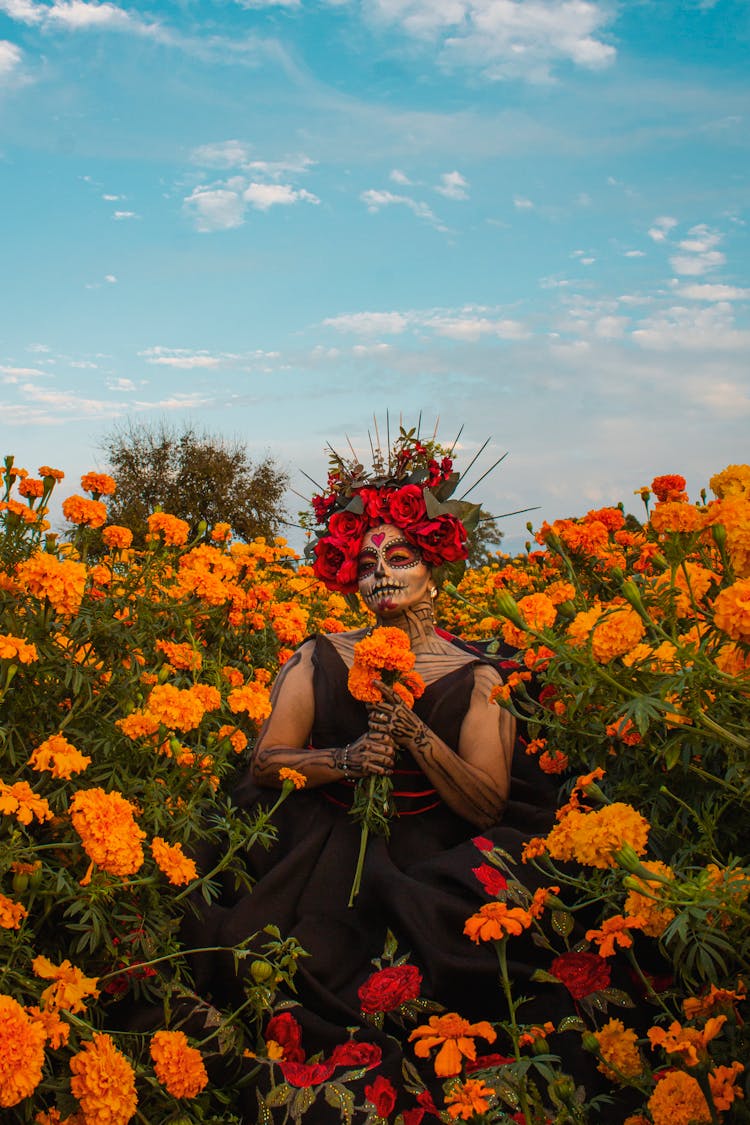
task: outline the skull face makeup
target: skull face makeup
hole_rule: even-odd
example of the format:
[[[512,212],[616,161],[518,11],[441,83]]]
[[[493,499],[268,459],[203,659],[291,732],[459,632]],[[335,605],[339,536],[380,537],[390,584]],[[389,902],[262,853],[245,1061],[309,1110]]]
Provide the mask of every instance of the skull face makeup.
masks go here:
[[[391,524],[383,524],[368,531],[363,538],[358,558],[358,581],[359,591],[368,608],[379,617],[390,617],[398,614],[424,600],[429,594],[431,583],[431,570],[423,561],[419,550],[406,539],[399,528]]]

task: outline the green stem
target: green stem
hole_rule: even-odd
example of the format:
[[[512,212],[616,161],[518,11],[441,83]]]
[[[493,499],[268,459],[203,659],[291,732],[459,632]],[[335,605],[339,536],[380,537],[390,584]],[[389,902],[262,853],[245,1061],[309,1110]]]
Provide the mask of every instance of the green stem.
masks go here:
[[[521,1057],[519,1045],[519,1032],[507,965],[506,938],[494,943],[499,961],[503,991],[509,1012],[514,1055],[517,1062],[521,1062]],[[521,1085],[518,1091],[521,1110],[527,1125],[533,1125],[530,1108],[526,1094],[525,1077],[521,1079]]]
[[[348,904],[349,909],[353,907],[360,888],[364,862],[369,835],[369,816],[373,800],[375,785],[375,775],[370,775],[368,783],[368,798],[367,811],[362,823],[359,852]]]
[[[693,716],[696,722],[721,738],[744,750],[750,749],[750,742],[733,734],[708,716],[703,711],[699,711]]]

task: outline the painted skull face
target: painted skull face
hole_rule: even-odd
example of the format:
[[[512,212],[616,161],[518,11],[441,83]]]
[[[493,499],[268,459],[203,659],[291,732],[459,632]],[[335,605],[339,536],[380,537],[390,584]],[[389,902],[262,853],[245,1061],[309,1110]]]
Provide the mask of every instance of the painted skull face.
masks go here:
[[[390,524],[384,524],[369,530],[363,539],[358,558],[358,579],[359,591],[367,607],[379,617],[393,616],[415,605],[427,596],[431,584],[430,569],[422,560],[419,550],[405,539],[401,530]]]

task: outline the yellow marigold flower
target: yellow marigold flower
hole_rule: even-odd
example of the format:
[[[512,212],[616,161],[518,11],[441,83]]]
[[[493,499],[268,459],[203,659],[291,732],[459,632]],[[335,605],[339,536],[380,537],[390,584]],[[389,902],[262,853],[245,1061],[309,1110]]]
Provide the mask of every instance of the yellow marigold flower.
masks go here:
[[[158,719],[148,711],[135,711],[129,715],[116,721],[115,725],[129,738],[133,740],[150,737],[158,731],[160,724]]]
[[[406,672],[413,669],[416,657],[411,649],[409,638],[402,630],[391,627],[378,627],[371,634],[364,637],[355,645],[355,664],[376,672],[383,670]]]
[[[88,499],[77,495],[73,495],[64,500],[62,506],[63,514],[68,521],[77,525],[95,528],[101,527],[106,523],[107,515],[107,508],[102,502]]]
[[[750,495],[736,495],[713,503],[709,506],[706,516],[707,524],[712,528],[718,525],[723,526],[726,534],[726,545],[736,576],[742,578],[750,578]]]
[[[211,539],[215,542],[224,542],[230,538],[232,529],[230,524],[225,522],[217,522],[211,532]]]
[[[223,725],[217,732],[217,739],[228,738],[235,753],[240,754],[247,746],[248,742],[247,738],[239,728],[231,725]]]
[[[87,790],[77,790],[70,803],[70,813],[73,826],[80,837],[84,849],[91,860],[108,873],[118,876],[134,874],[141,866],[144,858],[141,842],[146,835],[134,821],[135,807],[118,792],[106,793],[101,787]]]
[[[564,860],[574,859],[584,865],[602,869],[616,866],[615,854],[624,843],[630,844],[639,856],[645,853],[649,827],[648,822],[628,804],[617,802],[597,810],[588,812],[573,808],[560,820],[547,837],[547,849],[552,858]]]
[[[227,680],[231,687],[236,687],[241,686],[244,681],[244,676],[240,670],[231,666],[224,666],[221,670],[223,678]]]
[[[696,1079],[682,1071],[674,1070],[666,1073],[659,1081],[648,1102],[648,1107],[655,1125],[707,1125],[711,1120],[711,1115],[704,1096]]]
[[[61,470],[45,465],[38,468],[39,477],[51,477],[57,482],[63,481],[65,473]]]
[[[708,1081],[712,1097],[717,1110],[722,1111],[730,1109],[735,1099],[744,1097],[743,1091],[735,1084],[738,1077],[745,1069],[744,1065],[735,1060],[730,1066],[716,1066],[708,1075]]]
[[[0,658],[23,664],[28,664],[34,662],[38,659],[38,653],[35,645],[10,634],[0,634]]]
[[[290,782],[296,790],[304,788],[307,783],[307,779],[305,775],[291,768],[283,767],[279,771],[279,778],[283,783]]]
[[[84,755],[65,739],[61,733],[52,736],[41,743],[32,753],[29,759],[29,764],[34,770],[39,771],[49,770],[54,778],[68,779],[74,774],[84,771],[90,764],[92,760],[89,756]]]
[[[750,496],[750,466],[745,464],[739,465],[732,464],[710,478],[709,484],[715,495],[721,499],[730,496]]]
[[[164,653],[170,663],[176,668],[190,670],[200,670],[203,662],[202,654],[189,643],[179,643],[160,640],[156,640],[155,649]]]
[[[518,907],[508,907],[505,902],[491,902],[482,906],[479,911],[468,918],[463,929],[464,934],[477,944],[481,941],[501,940],[506,937],[519,935],[532,924],[533,917],[530,912]]]
[[[705,515],[690,504],[683,501],[665,501],[657,503],[652,512],[650,520],[651,526],[659,534],[677,533],[691,533],[701,530],[705,522]]]
[[[641,640],[645,632],[645,627],[640,617],[632,607],[624,606],[601,615],[595,623],[592,634],[592,653],[597,662],[603,664],[623,655]]]
[[[52,1011],[65,1010],[75,1014],[85,1012],[84,999],[88,997],[98,998],[99,994],[97,987],[98,978],[88,978],[67,959],[57,966],[47,958],[39,954],[32,962],[32,968],[35,974],[45,980],[51,980],[55,982],[43,991],[41,998],[45,1009]]]
[[[719,1034],[727,1020],[726,1014],[708,1018],[702,1030],[684,1027],[677,1021],[673,1021],[667,1029],[656,1027],[649,1029],[648,1034],[652,1047],[661,1047],[668,1055],[675,1055],[682,1059],[688,1067],[694,1067],[708,1060],[707,1044]]]
[[[200,723],[205,713],[205,709],[199,698],[190,689],[182,690],[170,684],[156,685],[150,693],[146,709],[166,727],[187,732],[196,728]]]
[[[718,1010],[733,1011],[736,1015],[736,1004],[746,1000],[746,991],[743,981],[738,981],[736,990],[723,989],[711,984],[707,993],[700,997],[689,997],[684,999],[682,1004],[683,1010],[687,1019],[711,1015]]]
[[[632,916],[615,915],[603,921],[601,929],[591,929],[586,932],[586,940],[596,942],[599,946],[599,955],[606,958],[615,955],[617,945],[628,949],[632,944],[631,930],[640,928],[640,917]]]
[[[94,493],[101,495],[112,495],[116,490],[116,483],[112,477],[104,473],[90,472],[85,474],[81,478],[81,486],[84,491]]]
[[[716,626],[724,632],[734,640],[746,643],[750,642],[750,577],[736,581],[728,587],[720,591],[714,602],[714,619]]]
[[[155,1072],[159,1081],[171,1095],[177,1098],[194,1098],[204,1089],[208,1082],[208,1077],[200,1051],[190,1046],[184,1032],[161,1030],[153,1035],[150,1046],[150,1053],[154,1063]]]
[[[52,819],[53,814],[46,800],[36,795],[27,782],[20,781],[10,785],[0,780],[0,814],[15,815],[19,822],[24,825],[29,825],[34,818],[41,822]]]
[[[0,893],[0,928],[9,929],[19,929],[21,921],[28,915],[26,908],[20,903],[15,902],[4,895]]]
[[[78,612],[85,589],[87,572],[84,564],[71,560],[61,560],[54,556],[45,552],[38,552],[29,559],[19,563],[16,572],[19,586],[41,600],[47,598],[55,610],[69,616]]]
[[[610,1080],[619,1082],[639,1076],[645,1069],[643,1060],[637,1045],[637,1034],[631,1029],[626,1029],[622,1021],[611,1018],[600,1030],[593,1033],[599,1044],[602,1059],[597,1068]]]
[[[483,1021],[472,1024],[455,1013],[449,1013],[442,1015],[434,1015],[429,1018],[428,1024],[417,1027],[410,1033],[409,1041],[416,1040],[414,1051],[417,1057],[427,1058],[434,1047],[439,1048],[434,1060],[435,1073],[439,1077],[449,1077],[460,1073],[464,1057],[474,1061],[476,1057],[475,1038],[480,1037],[491,1043],[496,1040],[496,1034],[489,1022]]]
[[[736,644],[730,643],[721,646],[714,658],[717,668],[725,674],[736,677],[746,675],[750,670],[750,652],[745,651]]]
[[[232,690],[227,697],[227,703],[230,710],[235,714],[241,712],[247,714],[249,718],[257,723],[264,721],[271,713],[270,695],[264,684],[252,682]]]
[[[132,531],[125,527],[115,524],[111,524],[103,529],[102,534],[103,543],[110,549],[127,549],[132,545],[133,537]]]
[[[45,1034],[43,1028],[30,1018],[18,1002],[9,996],[0,994],[0,1107],[8,1108],[16,1105],[32,1093],[41,1080],[44,1057]]]
[[[269,608],[272,627],[281,644],[296,646],[301,643],[306,637],[309,615],[307,611],[293,602],[282,602],[273,604]]]
[[[174,516],[161,512],[157,512],[149,516],[147,520],[149,531],[151,536],[161,535],[165,544],[169,546],[181,546],[187,543],[190,529],[187,522]]]
[[[646,877],[639,874],[629,876],[627,881],[630,889],[625,902],[625,914],[631,916],[638,916],[640,920],[640,929],[649,936],[654,937],[660,936],[675,916],[675,912],[670,906],[659,901],[659,896],[663,891],[663,885],[657,881],[649,882]],[[674,874],[671,868],[660,861],[643,861],[642,868],[673,881]]]
[[[40,1024],[43,1028],[46,1040],[54,1050],[68,1043],[70,1031],[70,1025],[63,1021],[56,1008],[41,1009],[36,1006],[26,1008],[27,1013],[32,1020]]]
[[[218,709],[221,705],[221,693],[214,687],[204,683],[195,683],[189,690],[200,702],[206,712],[210,712]]]
[[[80,1104],[87,1125],[126,1125],[135,1114],[137,1103],[134,1071],[127,1059],[117,1048],[109,1035],[102,1033],[94,1033],[92,1041],[84,1043],[81,1050],[70,1059],[71,1081],[71,1091]]]
[[[533,593],[520,598],[517,603],[518,609],[523,619],[532,630],[541,631],[552,626],[557,618],[557,611],[555,603],[544,593]],[[535,642],[536,638],[513,624],[511,621],[505,621],[502,630],[503,638],[507,644],[520,648],[524,648],[529,644]]]
[[[448,1115],[454,1120],[460,1118],[468,1122],[474,1115],[485,1113],[489,1108],[490,1100],[494,1095],[494,1090],[486,1085],[483,1080],[468,1079],[463,1083],[454,1087],[445,1099]]]
[[[151,846],[153,856],[159,868],[167,877],[170,883],[174,885],[184,885],[197,878],[197,869],[194,861],[185,855],[180,844],[169,845],[162,837],[154,837]]]

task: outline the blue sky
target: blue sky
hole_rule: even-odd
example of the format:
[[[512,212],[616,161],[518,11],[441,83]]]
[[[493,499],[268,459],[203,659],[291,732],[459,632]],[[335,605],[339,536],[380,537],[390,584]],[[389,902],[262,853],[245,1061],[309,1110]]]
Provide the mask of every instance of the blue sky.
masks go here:
[[[637,511],[633,490],[659,472],[684,472],[695,494],[719,468],[750,457],[750,288],[748,238],[750,8],[745,0],[592,2],[584,0],[184,0],[180,3],[88,3],[83,0],[0,0],[0,432],[3,446],[32,471],[44,461],[65,469],[74,488],[78,473],[102,465],[102,435],[130,419],[192,424],[245,441],[256,456],[272,451],[307,493],[296,467],[322,478],[326,440],[342,447],[347,433],[362,450],[373,413],[436,422],[448,442],[463,423],[462,458],[491,436],[481,467],[508,450],[506,462],[473,495],[495,513],[538,504],[535,522],[621,499]],[[504,522],[511,544],[524,536],[525,517]]]

